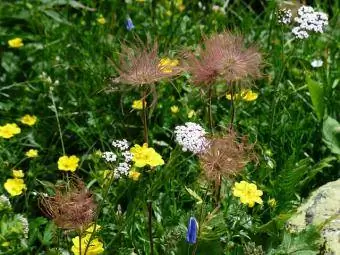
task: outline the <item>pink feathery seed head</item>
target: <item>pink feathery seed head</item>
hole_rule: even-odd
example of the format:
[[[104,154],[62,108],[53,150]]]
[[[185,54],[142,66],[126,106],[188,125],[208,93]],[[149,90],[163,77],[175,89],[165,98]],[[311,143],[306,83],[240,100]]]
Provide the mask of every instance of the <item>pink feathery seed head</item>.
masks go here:
[[[144,85],[148,84],[149,85],[161,80],[165,79],[169,79],[177,75],[181,72],[181,67],[171,67],[172,71],[170,72],[165,72],[160,65],[160,59],[158,56],[158,45],[156,41],[152,45],[148,44],[146,45],[140,42],[133,46],[127,46],[126,44],[122,44],[122,49],[119,55],[119,65],[115,67],[120,75],[113,79],[112,78],[113,83],[118,83],[132,85],[137,86]]]
[[[192,74],[192,81],[197,85],[208,85],[220,79],[224,79],[228,82],[232,82],[244,79],[251,78],[253,79],[261,76],[260,67],[261,69],[262,57],[255,47],[245,48],[244,41],[241,36],[231,34],[228,30],[220,34],[216,34],[209,37],[204,37],[202,45],[198,48],[196,56],[193,52],[187,52],[184,56],[187,61],[186,70]]]

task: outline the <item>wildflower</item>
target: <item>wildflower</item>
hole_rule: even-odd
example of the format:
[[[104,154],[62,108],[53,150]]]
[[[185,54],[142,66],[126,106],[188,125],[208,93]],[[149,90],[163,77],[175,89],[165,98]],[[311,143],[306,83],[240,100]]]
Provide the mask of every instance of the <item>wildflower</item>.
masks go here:
[[[22,170],[12,170],[12,174],[14,178],[23,178],[24,176],[24,174]]]
[[[142,110],[143,108],[143,100],[144,102],[144,108],[146,105],[146,101],[141,99],[142,100],[134,100],[132,106],[133,109],[138,110]]]
[[[15,216],[18,218],[16,219],[18,219],[22,226],[22,231],[24,235],[25,238],[28,238],[29,228],[29,226],[27,218],[20,214],[19,214]]]
[[[196,112],[194,110],[190,110],[187,115],[189,119],[190,119],[196,115]]]
[[[115,153],[108,151],[102,153],[102,158],[103,158],[108,162],[115,162],[117,159],[117,155]]]
[[[69,171],[73,172],[77,169],[78,165],[79,159],[77,156],[73,155],[71,156],[63,156],[59,158],[58,163],[58,169],[64,171]]]
[[[175,67],[172,68],[172,72],[164,72],[163,68],[160,67],[159,63],[160,61],[158,55],[158,47],[157,43],[154,43],[153,46],[146,46],[142,44],[138,46],[134,46],[133,48],[122,45],[122,51],[120,55],[120,63],[116,67],[120,77],[113,79],[113,83],[122,83],[137,86],[144,85],[148,84],[149,85],[153,84],[158,81],[170,78],[178,74],[179,74],[180,69]]]
[[[292,16],[292,11],[289,9],[284,8],[284,9],[279,10],[278,15],[278,22],[282,24],[289,24],[291,22]]]
[[[90,191],[86,188],[84,183],[79,179],[75,178],[67,185],[54,186],[55,196],[43,197],[40,202],[41,208],[45,214],[49,216],[55,223],[59,227],[63,229],[72,230],[78,230],[78,231],[87,227],[92,223],[96,213],[97,206]]]
[[[30,149],[24,154],[28,157],[31,158],[38,157],[38,150],[34,149]]]
[[[124,151],[122,154],[124,158],[125,162],[129,162],[132,161],[133,157],[133,154],[132,153],[128,151]]]
[[[315,68],[321,67],[323,65],[323,61],[320,59],[316,59],[312,61],[311,64],[312,67]]]
[[[177,8],[180,12],[183,12],[185,8],[185,5],[183,4],[183,0],[176,0],[175,3],[175,4]]]
[[[190,217],[188,225],[188,228],[186,237],[186,241],[190,244],[194,244],[196,243],[198,227],[198,223],[195,217]]]
[[[255,47],[245,48],[242,37],[233,35],[229,32],[225,32],[221,34],[216,34],[209,38],[205,38],[203,42],[203,46],[199,48],[198,55],[197,57],[194,53],[186,53],[187,65],[187,69],[192,75],[193,82],[197,85],[210,85],[219,79],[223,79],[229,83],[241,80],[247,78],[257,78],[261,76],[260,72],[260,68],[262,60],[261,54],[257,50]]]
[[[233,189],[233,195],[240,198],[241,203],[248,205],[249,207],[253,207],[255,203],[262,204],[263,202],[261,198],[262,194],[263,195],[262,191],[257,189],[257,186],[253,183],[249,183],[245,181],[240,181],[242,182],[236,182]]]
[[[24,116],[20,119],[21,123],[26,124],[24,125],[32,126],[36,123],[37,119],[37,117],[33,115],[26,114],[25,116]]]
[[[171,112],[174,114],[178,113],[179,111],[179,107],[175,105],[174,105],[170,107]]]
[[[130,149],[130,151],[133,155],[132,161],[134,162],[134,166],[137,167],[143,167],[147,165],[151,166],[149,167],[154,167],[159,166],[164,164],[164,160],[162,159],[161,155],[156,152],[153,148],[148,148],[148,144],[144,143],[143,146],[137,145],[139,144],[134,145],[134,147]]]
[[[140,173],[136,171],[133,170],[129,172],[129,178],[135,181],[138,181],[140,177],[141,173]]]
[[[85,231],[86,233],[91,234],[95,231],[99,231],[101,228],[101,226],[97,224],[96,225],[94,224],[90,225]],[[95,226],[95,230],[94,228]]]
[[[294,20],[297,24],[292,30],[293,35],[297,38],[300,39],[304,39],[309,37],[309,32],[323,33],[325,28],[328,24],[328,15],[322,12],[316,12],[312,7],[308,6],[301,6],[298,10],[298,15]]]
[[[244,99],[242,100],[249,101],[253,101],[257,99],[258,95],[257,93],[250,90],[242,90],[241,93],[237,93],[233,95],[233,100]],[[232,98],[230,93],[227,93],[226,96],[226,97],[229,101]]]
[[[10,208],[12,207],[10,202],[7,196],[5,195],[1,195],[0,198],[0,211],[8,209],[12,209]]]
[[[23,193],[23,192],[26,188],[26,186],[23,179],[13,178],[15,179],[6,179],[8,180],[4,183],[4,187],[8,193],[12,196],[17,196]]]
[[[129,144],[126,139],[121,139],[123,140],[115,140],[112,142],[112,146],[119,149],[119,150],[123,151],[128,150],[129,146]]]
[[[106,19],[101,15],[97,18],[97,22],[102,25],[104,25],[106,23]]]
[[[132,18],[127,18],[125,25],[126,25],[126,29],[129,31],[130,31],[135,28],[135,27],[131,19]]]
[[[19,48],[23,46],[24,45],[22,39],[20,38],[15,38],[8,41],[8,43],[9,47],[12,48]]]
[[[117,179],[121,177],[122,176],[128,176],[130,168],[131,168],[131,165],[126,162],[123,162],[119,163],[117,167],[116,167],[114,171],[115,179]]]
[[[21,133],[21,129],[16,125],[18,124],[13,123],[9,123],[3,126],[0,126],[0,137],[7,139],[11,138],[12,137],[17,134]]]
[[[241,172],[249,161],[254,158],[251,152],[252,147],[247,145],[246,141],[244,138],[239,142],[236,136],[236,133],[232,132],[228,134],[221,137],[214,137],[209,139],[209,147],[204,152],[199,155],[200,163],[204,173],[207,178],[212,181],[218,181],[221,176],[229,178],[234,177]]]
[[[171,73],[173,72],[173,68],[179,65],[179,61],[176,59],[172,60],[168,58],[162,58],[159,63],[159,66],[161,70],[165,73]]]
[[[88,246],[88,248],[86,252],[87,255],[96,255],[100,254],[104,252],[103,244],[98,238],[94,238],[90,242],[91,234],[87,234],[83,237],[81,237],[77,236],[73,238],[72,237],[72,241],[73,245],[71,249],[74,254],[75,255],[81,255],[85,254],[85,251]]]
[[[274,208],[276,206],[277,202],[275,198],[272,198],[267,201],[269,202],[267,202],[270,207]]]
[[[186,125],[176,126],[175,129],[175,140],[179,145],[183,147],[182,150],[185,151],[189,151],[195,154],[197,154],[201,153],[205,151],[209,144],[207,139],[205,137],[206,131],[198,124],[192,122],[188,122],[184,124]]]

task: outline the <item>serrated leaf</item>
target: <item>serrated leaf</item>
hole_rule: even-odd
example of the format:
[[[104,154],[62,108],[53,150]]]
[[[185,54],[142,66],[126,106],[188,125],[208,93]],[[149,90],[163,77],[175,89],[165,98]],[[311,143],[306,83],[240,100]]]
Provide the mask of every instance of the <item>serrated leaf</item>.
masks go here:
[[[325,107],[324,96],[324,91],[323,86],[319,83],[313,80],[309,77],[308,76],[306,80],[310,95],[314,109],[315,112],[317,116],[320,121],[323,119]]]
[[[323,131],[322,129],[323,135],[323,140],[331,151],[333,153],[340,155],[340,124],[334,119],[328,116],[323,123]]]

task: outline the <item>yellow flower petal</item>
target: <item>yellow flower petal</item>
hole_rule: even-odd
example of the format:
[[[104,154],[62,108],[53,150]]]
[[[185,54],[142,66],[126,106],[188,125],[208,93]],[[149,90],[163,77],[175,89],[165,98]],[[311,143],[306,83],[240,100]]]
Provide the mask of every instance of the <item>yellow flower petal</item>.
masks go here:
[[[36,123],[37,119],[37,117],[33,115],[26,114],[25,116],[24,116],[20,119],[21,123],[26,124],[24,125],[32,126]]]
[[[58,169],[64,171],[69,171],[73,172],[77,169],[78,165],[79,159],[77,156],[73,155],[69,157],[67,156],[63,156],[59,158],[58,163]]]
[[[6,179],[8,180],[4,183],[4,187],[8,193],[12,196],[17,196],[21,194],[22,194],[23,191],[26,190],[26,186],[23,179],[13,178],[15,179]]]
[[[10,123],[3,126],[0,126],[0,137],[7,139],[11,138],[12,137],[17,134],[21,133],[21,129],[17,126],[18,125],[14,123]]]
[[[17,38],[12,39],[8,41],[8,44],[10,48],[19,48],[23,46],[24,45],[22,39],[17,37]]]

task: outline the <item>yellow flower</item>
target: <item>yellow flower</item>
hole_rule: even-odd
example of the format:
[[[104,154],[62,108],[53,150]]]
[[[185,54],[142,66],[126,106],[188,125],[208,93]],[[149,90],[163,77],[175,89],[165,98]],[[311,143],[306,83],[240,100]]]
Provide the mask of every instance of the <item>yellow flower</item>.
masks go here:
[[[33,115],[26,114],[25,116],[24,116],[20,119],[21,123],[26,124],[24,125],[32,126],[36,123],[37,119],[37,117]]]
[[[102,25],[104,25],[106,22],[106,20],[101,14],[98,19],[97,17],[97,22]]]
[[[143,108],[143,100],[134,100],[132,106],[133,109],[138,110],[142,110]],[[146,106],[146,101],[144,101],[144,106]]]
[[[196,112],[194,110],[190,110],[188,113],[188,115],[187,115],[189,119],[190,119],[196,115]]]
[[[130,149],[130,151],[133,155],[133,159],[131,160],[135,163],[134,166],[137,167],[143,167],[147,165],[151,167],[159,166],[164,164],[164,160],[162,159],[161,155],[156,152],[153,148],[148,148],[148,144],[144,143],[143,146],[137,145],[139,144],[133,145],[135,146]]]
[[[241,203],[248,205],[249,207],[253,207],[255,203],[262,204],[263,202],[261,198],[261,197],[263,195],[263,191],[257,189],[257,186],[253,183],[249,183],[245,181],[241,181],[240,183],[236,182],[233,188],[233,195],[240,198]]]
[[[12,174],[14,178],[23,178],[24,176],[24,174],[22,170],[12,170]]]
[[[23,179],[13,178],[15,179],[6,179],[8,180],[4,183],[4,187],[8,193],[12,196],[16,196],[22,194],[23,190],[27,189],[26,188],[26,184],[25,186],[24,181]]]
[[[176,6],[179,10],[181,12],[185,9],[185,5],[183,4],[183,0],[176,0],[175,2]]]
[[[129,178],[130,178],[135,181],[138,181],[140,177],[141,173],[140,173],[136,171],[133,170],[129,172]]]
[[[0,137],[7,139],[8,139],[21,132],[21,129],[17,126],[18,125],[14,123],[10,123],[3,126],[0,126]]]
[[[258,95],[257,93],[250,90],[244,90],[246,91],[242,91],[241,94],[243,100],[248,101],[253,101],[257,99]]]
[[[15,38],[8,41],[8,43],[9,47],[12,48],[19,48],[23,46],[24,45],[21,38]]]
[[[91,237],[91,234],[86,234],[84,237],[80,238],[81,246],[81,252],[79,249],[79,236],[76,237],[72,239],[72,241],[73,245],[71,249],[74,254],[75,255],[81,255],[85,254],[86,247],[88,246],[88,248],[86,252],[87,255],[96,255],[100,254],[104,252],[103,243],[98,240],[100,239],[96,238],[92,239],[90,243],[89,242]]]
[[[235,100],[242,99],[246,101],[253,101],[257,99],[258,95],[257,93],[250,90],[242,90],[240,94],[236,93],[233,98]],[[229,100],[231,100],[231,94],[227,93],[229,94],[226,94],[226,98]]]
[[[63,156],[59,158],[58,163],[58,168],[59,170],[68,171],[74,172],[78,166],[79,158],[77,156],[73,155],[69,157],[67,156]]]
[[[178,66],[179,62],[177,59],[173,59],[173,60],[169,58],[162,58],[159,63],[158,67],[160,68],[163,73],[172,73],[173,70],[173,66],[174,67]]]
[[[24,154],[28,157],[31,158],[38,157],[38,150],[34,149],[31,149],[29,150]]]
[[[176,114],[177,113],[179,112],[179,107],[175,105],[174,106],[170,106],[172,107],[170,108],[172,113]]]
[[[276,206],[277,202],[275,199],[276,198],[272,198],[267,201],[269,202],[267,202],[270,207],[274,208]]]

